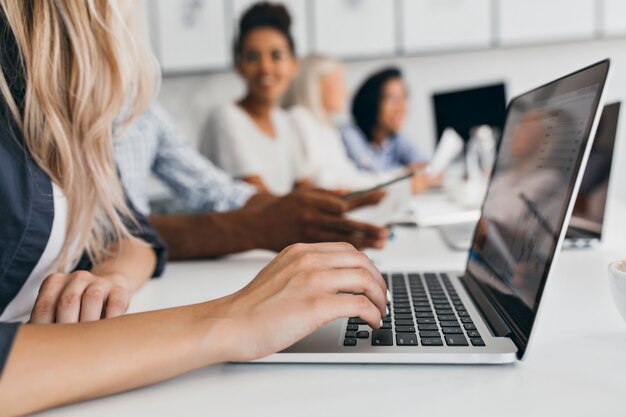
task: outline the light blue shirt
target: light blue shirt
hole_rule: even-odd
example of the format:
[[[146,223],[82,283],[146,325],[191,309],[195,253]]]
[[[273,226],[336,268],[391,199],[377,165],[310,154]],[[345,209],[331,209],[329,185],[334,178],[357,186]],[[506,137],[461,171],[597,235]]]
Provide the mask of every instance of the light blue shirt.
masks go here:
[[[398,168],[404,167],[412,163],[425,161],[425,159],[404,135],[398,134],[392,136],[380,147],[372,145],[360,129],[354,125],[348,125],[342,129],[342,138],[349,156],[360,169],[375,172],[382,172]]]
[[[167,112],[158,103],[154,103],[132,123],[115,144],[115,157],[124,187],[136,208],[144,215],[149,215],[150,209],[146,188],[150,175],[154,174],[172,190],[185,212],[230,211],[243,207],[250,197],[258,192],[256,188],[244,182],[236,180],[220,169],[193,148]]]

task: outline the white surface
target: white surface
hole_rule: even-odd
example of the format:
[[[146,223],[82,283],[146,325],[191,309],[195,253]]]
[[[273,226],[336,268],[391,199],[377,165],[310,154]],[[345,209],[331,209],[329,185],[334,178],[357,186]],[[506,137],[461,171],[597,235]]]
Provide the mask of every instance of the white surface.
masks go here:
[[[297,55],[304,56],[309,50],[309,45],[307,33],[308,28],[306,0],[273,0],[273,3],[279,3],[284,5],[287,9],[292,19],[292,24],[291,31],[296,45]],[[235,34],[237,30],[238,24],[241,14],[247,10],[252,5],[259,0],[231,0],[233,9],[233,23],[228,33]]]
[[[499,43],[506,46],[533,43],[538,43],[576,39],[590,39],[595,35],[596,25],[596,0],[498,0],[498,11]]]
[[[624,18],[626,15],[626,2],[623,0],[603,0],[601,12],[601,33],[605,36],[621,36],[626,35],[626,19]]]
[[[397,415],[449,416],[453,415],[514,416],[622,416],[626,384],[626,325],[614,307],[608,287],[607,264],[613,260],[626,258],[625,239],[619,241],[599,249],[563,252],[556,264],[545,294],[544,304],[533,343],[524,362],[506,366],[450,366],[346,365],[223,365],[210,367],[152,386],[47,412],[39,415],[68,417],[79,416],[239,416],[270,415],[274,416]],[[226,294],[244,285],[272,255],[266,252],[255,251],[219,261],[176,263],[170,265],[165,276],[148,284],[133,301],[132,310],[137,311],[198,302]],[[371,251],[371,255],[381,268],[429,270],[443,268],[464,268],[465,254],[447,250],[434,229],[398,229],[397,238],[383,251]],[[626,220],[612,222],[611,227],[623,230]],[[614,209],[623,213],[624,205]]]
[[[402,47],[405,52],[421,52],[455,50],[484,47],[490,47],[492,40],[492,0],[402,0],[401,4],[402,40]]]
[[[318,0],[313,2],[314,18],[314,50],[338,57],[364,57],[380,55],[391,55],[395,50],[394,1],[366,0]]]
[[[425,227],[454,224],[477,222],[480,217],[480,209],[475,207],[467,207],[452,199],[452,197],[443,192],[428,192],[413,197],[411,202],[413,217],[418,225]],[[458,187],[457,190],[461,191],[464,187]]]
[[[227,47],[224,0],[156,0],[155,6],[152,10],[152,17],[156,35],[154,39],[156,45],[155,49],[157,53],[164,73],[172,73],[202,71],[214,68],[224,68],[228,66],[230,58],[230,51]]]

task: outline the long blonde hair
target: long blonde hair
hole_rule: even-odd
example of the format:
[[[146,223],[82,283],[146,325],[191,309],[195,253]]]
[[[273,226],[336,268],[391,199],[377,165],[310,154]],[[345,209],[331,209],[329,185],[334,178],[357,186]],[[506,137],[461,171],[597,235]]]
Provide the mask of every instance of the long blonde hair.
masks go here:
[[[321,121],[329,123],[330,119],[323,105],[320,83],[321,79],[341,65],[340,61],[325,55],[312,53],[308,55],[301,60],[300,71],[292,83],[283,100],[283,106],[287,108],[299,105],[304,107],[313,113],[315,117]]]
[[[110,255],[106,249],[110,242],[131,236],[124,220],[133,218],[127,206],[117,174],[113,153],[113,127],[116,122],[128,122],[143,111],[156,94],[160,78],[156,61],[138,33],[138,9],[128,6],[129,0],[0,0],[0,8],[17,42],[26,79],[23,115],[18,108],[16,98],[12,97],[4,75],[0,70],[0,89],[23,134],[28,150],[36,162],[65,193],[69,207],[67,232],[58,267],[60,269],[77,260],[85,249],[93,262],[97,265]],[[117,120],[124,106],[125,120]]]

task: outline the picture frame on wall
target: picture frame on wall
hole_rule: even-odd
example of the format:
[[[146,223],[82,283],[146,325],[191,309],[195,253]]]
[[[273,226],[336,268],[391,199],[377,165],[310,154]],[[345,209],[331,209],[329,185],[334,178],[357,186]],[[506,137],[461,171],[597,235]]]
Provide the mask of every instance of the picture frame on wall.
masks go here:
[[[161,65],[164,75],[175,75],[204,72],[227,68],[230,64],[230,50],[228,46],[226,27],[226,5],[224,0],[152,0],[147,3],[150,22],[151,39],[155,53]]]

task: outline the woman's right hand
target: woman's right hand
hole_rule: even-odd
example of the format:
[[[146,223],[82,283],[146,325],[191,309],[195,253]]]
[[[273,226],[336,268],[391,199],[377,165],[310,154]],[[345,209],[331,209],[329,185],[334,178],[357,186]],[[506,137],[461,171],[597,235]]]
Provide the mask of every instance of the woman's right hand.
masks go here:
[[[257,359],[282,350],[335,319],[349,317],[360,317],[376,330],[381,326],[381,318],[387,315],[388,292],[381,274],[366,255],[347,243],[322,243],[318,244],[295,244],[285,249],[244,288],[233,294],[217,301],[220,316],[225,319],[231,355],[229,361],[244,361]],[[214,339],[205,343],[217,343]]]

